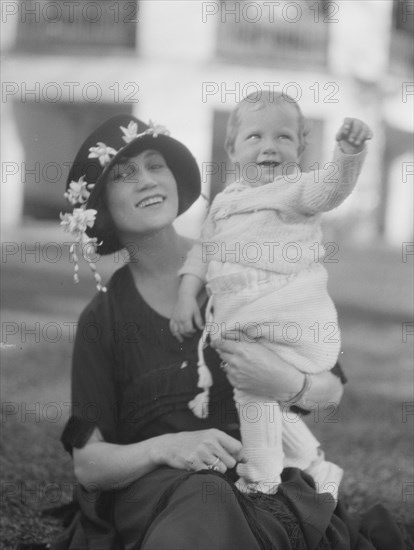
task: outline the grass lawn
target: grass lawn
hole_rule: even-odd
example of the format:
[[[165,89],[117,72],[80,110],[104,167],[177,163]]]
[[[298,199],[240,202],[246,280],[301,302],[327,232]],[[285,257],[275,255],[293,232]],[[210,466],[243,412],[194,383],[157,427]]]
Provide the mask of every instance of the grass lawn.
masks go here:
[[[52,518],[40,516],[42,510],[70,501],[74,481],[70,457],[63,450],[59,442],[60,433],[69,413],[70,390],[69,386],[73,323],[93,292],[89,282],[72,289],[68,267],[36,266],[20,265],[17,260],[6,265],[3,273],[2,356],[2,451],[1,456],[2,492],[0,524],[3,550],[12,550],[21,541],[44,541],[59,531],[59,523]],[[339,310],[344,352],[342,362],[349,378],[344,397],[337,410],[327,409],[312,412],[309,419],[312,429],[322,443],[328,458],[339,464],[346,470],[341,491],[352,511],[359,511],[380,500],[395,514],[399,522],[406,525],[413,523],[413,497],[414,491],[412,458],[413,420],[412,337],[403,342],[402,323],[410,320],[409,278],[400,265],[382,280],[383,298],[374,289],[387,269],[377,269],[372,255],[356,258],[354,263],[364,274],[363,278],[351,284],[352,266],[349,261],[335,267],[333,294]],[[407,292],[405,299],[392,297],[392,292],[399,296]],[[386,263],[382,255],[375,260]]]

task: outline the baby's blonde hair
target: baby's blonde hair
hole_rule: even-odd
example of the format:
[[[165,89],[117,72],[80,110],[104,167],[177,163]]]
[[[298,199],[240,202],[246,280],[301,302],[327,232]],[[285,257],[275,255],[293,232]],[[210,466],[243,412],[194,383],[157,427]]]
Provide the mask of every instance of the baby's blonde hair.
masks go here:
[[[299,155],[303,152],[307,144],[307,136],[310,130],[309,124],[302,112],[297,102],[285,93],[261,90],[260,93],[254,92],[250,94],[240,101],[230,115],[227,125],[227,129],[225,143],[225,148],[229,156],[233,151],[236,138],[242,115],[247,111],[256,111],[270,106],[281,105],[291,106],[296,110],[298,115],[299,135]]]

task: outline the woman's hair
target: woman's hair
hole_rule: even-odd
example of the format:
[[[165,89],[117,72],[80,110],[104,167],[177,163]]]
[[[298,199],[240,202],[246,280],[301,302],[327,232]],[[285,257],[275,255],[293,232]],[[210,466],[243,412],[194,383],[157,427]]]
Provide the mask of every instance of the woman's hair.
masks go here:
[[[261,90],[260,93],[254,92],[250,94],[240,101],[230,115],[227,126],[227,130],[225,142],[225,148],[229,155],[233,152],[234,145],[241,119],[244,113],[248,111],[251,112],[277,105],[290,106],[295,109],[298,115],[299,135],[299,155],[303,152],[307,144],[307,136],[310,130],[308,122],[304,116],[297,102],[285,93]]]
[[[92,237],[96,237],[98,241],[98,253],[104,255],[109,253],[114,250],[119,250],[123,248],[123,245],[118,236],[118,231],[110,213],[107,203],[106,189],[107,183],[107,179],[101,184],[105,187],[97,199],[97,203],[94,207],[98,213],[93,227],[88,231],[88,235]]]
[[[117,162],[112,168],[111,172],[108,173],[101,183],[102,187],[101,193],[98,196],[96,205],[94,205],[98,213],[93,227],[88,232],[89,235],[97,238],[99,247],[98,248],[98,253],[104,255],[109,253],[113,250],[119,250],[123,248],[123,244],[118,236],[119,234],[108,207],[107,192],[108,178],[110,173],[119,169],[120,165],[127,163],[129,159],[135,155],[134,150],[131,150],[128,155],[120,157]]]

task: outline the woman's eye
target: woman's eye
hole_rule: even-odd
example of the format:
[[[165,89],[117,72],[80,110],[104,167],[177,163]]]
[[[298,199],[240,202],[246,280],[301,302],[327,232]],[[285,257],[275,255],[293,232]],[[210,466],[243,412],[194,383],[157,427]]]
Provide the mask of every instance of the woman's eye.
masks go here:
[[[129,174],[126,172],[118,172],[114,174],[113,181],[121,181],[126,180]]]
[[[150,169],[154,170],[158,170],[164,168],[165,165],[162,163],[153,163],[150,167]]]

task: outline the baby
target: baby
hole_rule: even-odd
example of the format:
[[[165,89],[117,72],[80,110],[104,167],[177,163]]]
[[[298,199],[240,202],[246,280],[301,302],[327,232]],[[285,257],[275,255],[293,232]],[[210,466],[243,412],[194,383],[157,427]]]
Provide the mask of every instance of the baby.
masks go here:
[[[337,145],[332,162],[320,171],[301,173],[298,163],[306,144],[307,124],[298,104],[286,95],[262,91],[260,99],[255,101],[250,96],[240,102],[230,116],[225,148],[241,174],[240,180],[230,185],[214,199],[199,240],[190,252],[180,273],[182,277],[178,300],[169,326],[176,337],[187,336],[202,324],[197,297],[205,283],[210,295],[203,338],[225,338],[225,333],[238,331],[240,339],[255,340],[275,352],[275,362],[279,358],[307,375],[332,369],[337,361],[340,345],[336,309],[327,291],[327,273],[321,261],[324,251],[321,242],[321,213],[336,208],[353,191],[365,157],[365,141],[372,138],[371,130],[360,120],[347,117],[336,135]],[[280,474],[285,466],[299,467],[313,476],[321,493],[329,489],[335,496],[343,473],[339,467],[324,460],[317,441],[302,420],[284,415],[279,404],[244,391],[234,389],[234,397],[239,413],[241,435],[247,463],[238,465],[239,490],[275,493],[280,482]],[[208,397],[212,379],[200,353],[199,386],[203,389],[189,405],[195,414],[204,418],[208,413]],[[250,421],[245,413],[250,404],[254,404],[256,413]]]

